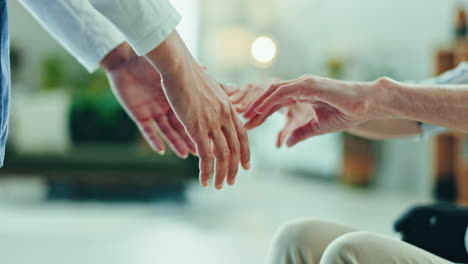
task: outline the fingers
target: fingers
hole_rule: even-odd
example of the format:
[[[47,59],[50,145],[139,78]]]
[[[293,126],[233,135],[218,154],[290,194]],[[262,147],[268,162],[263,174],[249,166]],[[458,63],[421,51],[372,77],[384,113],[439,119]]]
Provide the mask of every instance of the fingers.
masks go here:
[[[228,96],[232,96],[237,93],[241,91],[239,88],[239,86],[234,84],[220,84],[224,91]]]
[[[189,153],[189,149],[185,142],[174,128],[170,124],[167,116],[163,115],[164,116],[159,116],[154,118],[154,122],[155,121],[162,135],[166,140],[171,148],[178,157],[183,158],[187,158]]]
[[[227,182],[230,186],[234,184],[236,175],[237,175],[240,158],[240,146],[236,130],[232,124],[231,126],[223,128],[222,129],[230,151],[228,171],[227,174]]]
[[[158,135],[156,130],[153,125],[153,121],[149,119],[144,121],[139,121],[137,122],[137,126],[139,129],[144,138],[153,150],[157,152],[161,155],[165,153],[165,145],[164,143]]]
[[[255,115],[249,120],[247,122],[244,126],[247,130],[250,130],[259,126],[265,122],[267,118],[277,111],[283,107],[278,105],[278,106],[273,107],[275,108],[269,110],[269,112]]]
[[[195,143],[194,145],[193,141],[188,135],[185,129],[185,128],[179,120],[177,116],[172,112],[170,112],[168,116],[171,126],[177,131],[180,136],[184,141],[188,149],[191,154],[196,156],[197,155],[196,150]]]
[[[244,99],[249,93],[249,86],[248,86],[243,89],[238,91],[237,93],[233,94],[230,98],[231,103],[235,104],[239,104],[240,102],[244,100]]]
[[[284,143],[286,138],[290,133],[292,130],[292,125],[290,121],[291,120],[288,120],[284,128],[278,133],[277,140],[276,144],[277,148],[281,148],[283,144]]]
[[[304,89],[303,81],[302,80],[277,87],[275,91],[273,92],[266,98],[262,101],[256,100],[252,105],[252,106],[256,105],[255,112],[262,113],[267,112],[274,107],[278,105],[286,106],[288,104],[296,103],[298,100],[298,93]]]
[[[236,109],[239,113],[243,113],[244,112],[249,108],[252,103],[260,94],[258,91],[259,90],[255,90],[252,88],[248,93],[236,107]]]
[[[250,106],[247,110],[244,115],[245,118],[249,119],[253,117],[257,112],[256,109],[258,106],[260,104],[280,87],[288,83],[289,82],[277,82],[279,83],[274,83],[272,84],[261,94],[258,97]]]
[[[215,164],[215,186],[217,189],[221,189],[224,181],[226,177],[228,170],[230,158],[230,151],[223,132],[220,130],[211,132],[209,136],[212,141],[213,152],[216,159]]]
[[[316,119],[313,119],[309,121],[309,122],[302,126],[294,130],[290,135],[286,143],[288,147],[291,147],[304,140],[311,137],[316,136],[321,134],[320,132],[320,128],[319,124]]]
[[[232,113],[232,118],[237,136],[240,148],[240,159],[242,167],[246,170],[249,170],[251,165],[250,164],[250,152],[248,136],[243,124],[234,112],[233,110]]]
[[[200,172],[199,177],[200,184],[205,187],[208,187],[212,172],[213,159],[213,153],[210,141],[208,137],[202,137],[196,139],[196,145],[197,151],[199,158],[199,168]]]

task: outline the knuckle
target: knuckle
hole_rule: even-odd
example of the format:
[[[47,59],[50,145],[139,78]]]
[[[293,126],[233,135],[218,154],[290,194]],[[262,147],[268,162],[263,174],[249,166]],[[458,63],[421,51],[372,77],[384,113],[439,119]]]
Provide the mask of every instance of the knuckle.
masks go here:
[[[268,86],[268,90],[275,90],[279,88],[280,86],[281,88],[281,84],[275,83],[273,83]]]
[[[234,155],[238,155],[238,154],[240,150],[240,146],[238,144],[234,144],[234,146],[232,148],[232,154]]]
[[[230,155],[230,151],[228,150],[224,150],[220,152],[217,156],[217,157],[220,161],[224,161],[228,159]]]
[[[305,83],[310,84],[314,84],[317,80],[316,76],[308,74],[307,73],[304,77]]]
[[[221,113],[222,117],[226,119],[231,117],[231,110],[230,105],[226,104],[223,104],[221,108]]]
[[[199,156],[200,160],[203,161],[209,161],[213,159],[213,154],[209,152],[207,153],[200,153]]]

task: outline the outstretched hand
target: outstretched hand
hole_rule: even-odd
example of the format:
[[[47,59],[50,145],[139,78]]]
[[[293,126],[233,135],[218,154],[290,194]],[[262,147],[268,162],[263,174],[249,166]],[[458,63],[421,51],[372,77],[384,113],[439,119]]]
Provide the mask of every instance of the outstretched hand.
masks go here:
[[[277,135],[276,147],[281,147],[294,130],[306,124],[310,119],[314,117],[314,109],[310,104],[304,103],[296,103],[283,108],[282,109],[286,117],[286,122],[284,126]],[[226,92],[230,97],[230,101],[235,105],[237,113],[243,114],[257,98],[263,92],[273,83],[279,80],[273,80],[271,81],[259,84],[249,84],[244,86],[232,85],[224,86]],[[245,125],[246,129],[254,128],[264,122],[273,112],[259,114],[257,112]]]
[[[227,96],[219,83],[208,74],[192,57],[178,34],[174,32],[160,45],[145,56],[161,72],[163,88],[172,108],[186,128],[187,132],[195,143],[200,162],[200,181],[203,186],[208,186],[211,177],[213,161],[215,165],[215,187],[221,189],[225,180],[230,185],[234,184],[240,163],[247,170],[250,166],[250,155],[247,134]]]
[[[186,132],[185,129],[171,108],[162,89],[160,74],[144,57],[138,57],[127,43],[123,43],[109,54],[101,63],[106,72],[113,91],[118,100],[128,114],[133,120],[150,146],[157,152],[161,154],[165,153],[165,145],[161,137],[163,138],[177,155],[182,158],[186,158],[191,153],[196,155],[196,149],[194,144]]]
[[[273,113],[286,106],[294,105],[298,103],[305,103],[313,108],[314,113],[306,123],[292,131],[286,143],[288,146],[292,146],[308,138],[328,133],[342,131],[358,125],[368,120],[388,117],[386,115],[375,110],[373,103],[373,99],[378,89],[374,88],[372,83],[361,83],[335,80],[308,75],[294,80],[273,83],[260,95],[254,100],[243,116],[248,119],[246,126],[251,129],[260,125]]]

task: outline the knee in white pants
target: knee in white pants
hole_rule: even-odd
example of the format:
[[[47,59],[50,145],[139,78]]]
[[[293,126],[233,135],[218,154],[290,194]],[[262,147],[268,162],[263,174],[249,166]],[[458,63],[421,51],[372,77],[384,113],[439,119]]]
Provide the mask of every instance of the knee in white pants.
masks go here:
[[[316,220],[295,220],[282,226],[277,233],[274,238],[269,257],[268,263],[273,264],[293,263],[297,264],[306,263],[313,263],[306,260],[315,259],[315,257],[310,255],[315,254],[309,250],[314,248],[315,241],[320,241],[320,234],[327,222]],[[320,245],[315,245],[317,248]]]
[[[324,253],[321,260],[320,264],[360,264],[373,263],[377,260],[372,258],[372,253],[368,251],[373,251],[372,247],[374,238],[374,236],[372,233],[364,232],[352,232],[339,237],[329,244]],[[378,252],[374,252],[376,257],[378,256]]]

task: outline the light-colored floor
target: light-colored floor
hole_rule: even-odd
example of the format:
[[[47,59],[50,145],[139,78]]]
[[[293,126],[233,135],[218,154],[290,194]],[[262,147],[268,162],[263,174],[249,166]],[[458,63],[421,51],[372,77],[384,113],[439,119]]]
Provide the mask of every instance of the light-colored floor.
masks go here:
[[[286,221],[297,218],[309,217],[332,220],[366,230],[392,235],[391,226],[394,219],[406,208],[416,203],[427,202],[423,195],[355,189],[337,184],[298,177],[281,176],[264,173],[260,175],[243,176],[237,186],[220,191],[206,190],[194,183],[187,192],[188,203],[184,205],[166,203],[144,204],[128,204],[78,203],[59,202],[49,203],[39,201],[41,194],[37,187],[26,187],[28,194],[21,196],[11,190],[16,188],[14,182],[7,188],[8,184],[0,185],[0,264],[72,264],[95,263],[132,264],[166,263],[215,264],[263,263],[269,242],[276,228]]]

